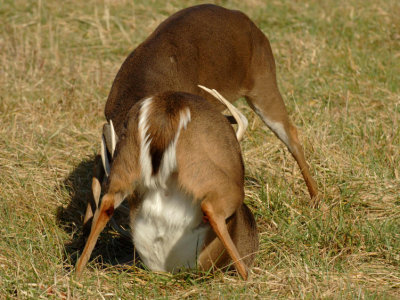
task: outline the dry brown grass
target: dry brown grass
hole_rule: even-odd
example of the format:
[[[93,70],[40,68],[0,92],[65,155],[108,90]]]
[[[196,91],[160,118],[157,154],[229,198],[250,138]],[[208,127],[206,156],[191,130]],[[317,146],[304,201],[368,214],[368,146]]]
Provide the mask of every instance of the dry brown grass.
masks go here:
[[[95,250],[95,255],[81,281],[77,282],[71,272],[78,252],[82,249],[81,226],[85,203],[90,194],[89,187],[91,168],[98,145],[105,101],[113,79],[125,56],[166,17],[179,9],[200,2],[175,0],[167,3],[163,1],[67,1],[2,1],[0,8],[0,298],[180,298],[400,298],[400,177],[400,102],[399,93],[400,71],[400,6],[397,0],[376,1],[259,1],[215,1],[219,4],[246,12],[270,38],[277,62],[279,82],[291,116],[300,129],[307,156],[322,194],[321,209],[309,209],[306,187],[290,154],[243,102],[237,103],[250,119],[248,134],[242,145],[246,168],[246,199],[257,218],[261,245],[251,279],[246,283],[230,273],[204,274],[193,273],[174,275],[152,273],[137,267],[116,263],[130,258],[132,245],[109,228],[102,236]]]

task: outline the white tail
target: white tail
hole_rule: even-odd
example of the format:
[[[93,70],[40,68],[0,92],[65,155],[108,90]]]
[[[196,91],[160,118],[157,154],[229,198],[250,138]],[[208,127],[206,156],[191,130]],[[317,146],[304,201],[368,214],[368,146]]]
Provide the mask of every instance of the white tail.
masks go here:
[[[108,177],[110,173],[111,163],[108,158],[107,152],[111,153],[111,158],[113,158],[115,150],[116,144],[117,139],[112,120],[110,120],[108,124],[105,125],[102,136],[101,149],[101,155],[102,163],[105,173],[106,177]],[[199,85],[199,87],[208,92],[222,103],[229,111],[237,122],[238,126],[236,134],[238,141],[242,140],[248,125],[248,121],[246,117],[234,106],[219,93],[215,90]],[[108,144],[111,147],[107,147]]]

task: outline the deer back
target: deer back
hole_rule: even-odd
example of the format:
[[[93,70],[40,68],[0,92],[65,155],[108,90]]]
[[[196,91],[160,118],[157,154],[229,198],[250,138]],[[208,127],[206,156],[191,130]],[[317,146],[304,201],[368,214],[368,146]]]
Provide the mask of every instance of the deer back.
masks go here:
[[[252,88],[253,81],[258,69],[275,68],[274,62],[268,40],[264,35],[246,15],[238,11],[229,10],[218,6],[208,4],[191,7],[180,11],[168,18],[140,45],[129,55],[122,65],[114,81],[106,104],[105,111],[106,118],[113,121],[118,136],[122,128],[122,124],[127,112],[136,102],[145,97],[168,90],[181,91],[201,95],[221,110],[225,107],[197,86],[199,84],[216,89],[231,101],[235,100]]]

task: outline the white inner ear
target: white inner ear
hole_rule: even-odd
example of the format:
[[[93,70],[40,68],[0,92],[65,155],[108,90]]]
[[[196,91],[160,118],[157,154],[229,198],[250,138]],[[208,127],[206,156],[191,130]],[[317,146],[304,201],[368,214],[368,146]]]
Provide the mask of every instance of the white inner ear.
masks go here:
[[[103,167],[105,171],[106,176],[108,177],[110,173],[110,166],[107,154],[107,150],[106,143],[104,136],[105,135],[102,135],[101,150],[101,155]]]
[[[110,120],[110,127],[111,143],[111,156],[114,157],[114,154],[116,146],[117,139],[113,124],[112,120]]]

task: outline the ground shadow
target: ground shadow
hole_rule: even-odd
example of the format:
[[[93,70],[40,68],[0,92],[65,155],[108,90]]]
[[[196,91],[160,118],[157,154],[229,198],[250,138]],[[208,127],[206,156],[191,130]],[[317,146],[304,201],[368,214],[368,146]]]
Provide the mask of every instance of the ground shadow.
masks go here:
[[[91,184],[92,178],[92,172],[95,160],[94,156],[80,162],[74,169],[57,188],[67,193],[69,201],[68,206],[62,205],[57,208],[56,219],[57,225],[70,235],[70,239],[64,244],[65,254],[65,269],[70,271],[71,266],[75,266],[78,258],[82,252],[90,230],[91,220],[83,227],[83,220],[87,203],[92,200]],[[122,266],[131,265],[146,269],[135,252],[131,239],[119,233],[108,224],[99,237],[92,253],[90,261],[95,261],[100,268],[105,268],[111,265],[118,265]],[[113,217],[118,225],[124,228],[129,228],[129,217],[127,213],[122,210],[117,209],[114,213]],[[185,278],[197,274],[199,280],[204,280],[208,281],[210,279],[209,272],[191,270],[190,272],[182,272],[173,276],[177,278]],[[247,180],[256,180],[253,178],[247,178]]]
[[[59,188],[67,192],[70,198],[70,201],[67,207],[62,206],[58,207],[56,217],[58,225],[71,236],[71,239],[65,243],[65,257],[68,264],[74,266],[83,249],[90,230],[91,221],[83,227],[83,219],[88,201],[92,201],[91,184],[95,156],[82,161],[67,177],[63,182]],[[91,256],[91,260],[99,261],[103,266],[110,265],[139,264],[138,260],[134,259],[134,248],[130,239],[120,234],[109,226],[107,226],[102,233],[99,238]],[[128,228],[128,216],[126,212],[116,209],[114,218],[118,225]]]

